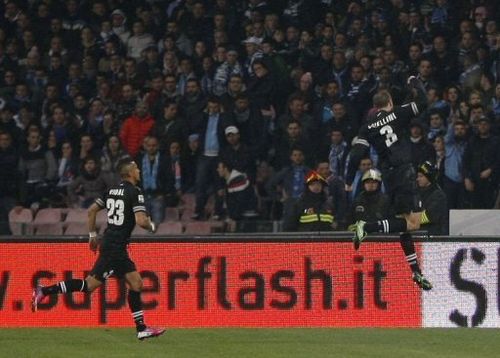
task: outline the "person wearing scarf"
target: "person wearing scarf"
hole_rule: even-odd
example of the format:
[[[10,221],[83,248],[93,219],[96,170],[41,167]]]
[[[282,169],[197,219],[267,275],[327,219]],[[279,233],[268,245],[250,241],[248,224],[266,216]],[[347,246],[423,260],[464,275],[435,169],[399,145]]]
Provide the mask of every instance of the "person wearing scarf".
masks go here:
[[[150,213],[152,221],[157,225],[163,221],[166,202],[166,198],[174,189],[174,180],[173,175],[170,175],[166,162],[163,155],[159,150],[159,142],[157,137],[151,136],[145,139],[145,153],[139,157],[137,162],[141,173],[141,179],[145,200],[146,209]]]

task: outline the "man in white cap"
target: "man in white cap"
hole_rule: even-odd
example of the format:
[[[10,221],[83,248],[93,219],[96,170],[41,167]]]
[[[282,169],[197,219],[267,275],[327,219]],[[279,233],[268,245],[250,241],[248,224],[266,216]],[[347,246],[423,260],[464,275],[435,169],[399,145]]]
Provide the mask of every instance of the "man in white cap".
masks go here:
[[[245,45],[246,50],[247,54],[247,58],[244,64],[245,71],[248,76],[253,77],[254,75],[252,67],[254,61],[263,57],[263,53],[260,49],[261,39],[252,36],[243,41]]]

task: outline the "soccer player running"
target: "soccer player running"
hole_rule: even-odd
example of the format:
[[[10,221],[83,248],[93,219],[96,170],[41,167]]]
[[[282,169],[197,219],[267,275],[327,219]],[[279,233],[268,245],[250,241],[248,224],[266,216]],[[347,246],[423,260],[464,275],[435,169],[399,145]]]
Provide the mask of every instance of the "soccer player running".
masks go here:
[[[394,106],[390,93],[384,90],[377,92],[372,99],[377,111],[368,117],[367,121],[361,127],[350,154],[351,159],[346,180],[346,190],[352,190],[352,180],[361,159],[367,154],[371,144],[379,155],[379,167],[390,197],[391,203],[396,215],[382,220],[372,222],[358,221],[349,228],[355,232],[353,240],[356,251],[368,233],[400,233],[400,242],[407,261],[413,273],[413,281],[421,288],[425,290],[432,290],[432,284],[421,274],[414,245],[410,232],[420,229],[422,209],[416,186],[416,174],[411,162],[411,149],[408,129],[409,121],[423,111],[427,106],[426,93],[421,81],[412,75],[408,80],[408,84],[414,96],[414,101],[400,106]]]
[[[140,179],[140,171],[135,162],[129,160],[120,163],[120,173],[122,180],[120,184],[109,189],[104,199],[98,197],[88,210],[89,246],[92,251],[99,251],[99,255],[89,275],[84,279],[74,279],[60,282],[52,286],[44,287],[39,285],[34,289],[32,299],[32,311],[37,311],[38,304],[43,300],[45,296],[76,291],[85,292],[92,292],[102,284],[110,275],[115,275],[119,278],[124,278],[128,285],[128,302],[137,330],[137,338],[141,340],[158,336],[164,333],[166,329],[159,329],[145,326],[141,299],[142,279],[136,268],[135,264],[129,257],[127,249],[131,233],[136,223],[144,229],[154,232],[155,228],[154,224],[146,214],[146,210],[141,189],[136,186]],[[101,242],[98,241],[95,227],[97,213],[106,207],[107,211],[108,225]]]

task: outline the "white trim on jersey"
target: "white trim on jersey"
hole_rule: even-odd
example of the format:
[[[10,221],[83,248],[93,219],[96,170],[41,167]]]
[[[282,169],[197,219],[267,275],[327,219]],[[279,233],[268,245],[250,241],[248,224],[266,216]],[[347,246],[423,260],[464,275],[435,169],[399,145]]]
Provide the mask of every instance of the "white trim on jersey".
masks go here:
[[[418,107],[417,106],[415,102],[410,102],[411,107],[414,113],[414,115],[418,115],[419,113]]]

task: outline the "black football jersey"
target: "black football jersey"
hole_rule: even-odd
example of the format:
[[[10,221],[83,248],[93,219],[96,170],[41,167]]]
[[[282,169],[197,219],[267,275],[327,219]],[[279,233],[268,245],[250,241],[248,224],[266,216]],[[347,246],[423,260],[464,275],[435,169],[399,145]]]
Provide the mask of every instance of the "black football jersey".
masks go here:
[[[398,166],[402,164],[411,162],[411,149],[408,128],[410,120],[420,113],[416,102],[411,102],[400,106],[396,106],[393,111],[387,112],[382,110],[369,117],[360,129],[358,137],[354,144],[361,144],[367,146],[373,146],[379,157],[379,167],[383,168],[385,167]]]
[[[146,211],[143,194],[140,188],[127,181],[123,181],[117,186],[109,188],[105,197],[96,199],[96,204],[107,210],[107,228],[104,235],[103,242],[103,246],[114,245],[126,245],[129,241],[131,233],[136,224],[135,219],[135,212]]]

